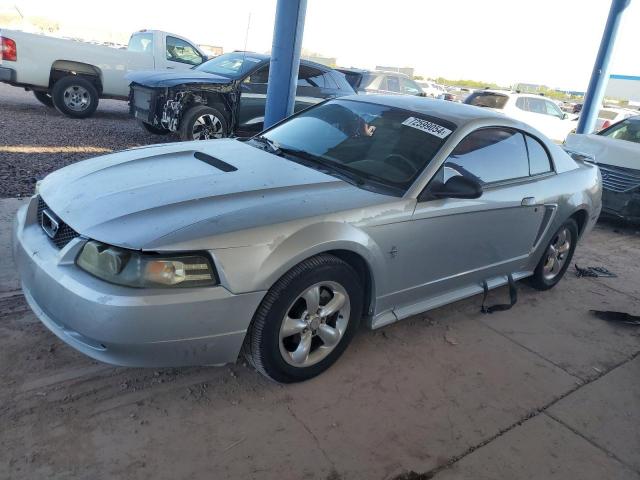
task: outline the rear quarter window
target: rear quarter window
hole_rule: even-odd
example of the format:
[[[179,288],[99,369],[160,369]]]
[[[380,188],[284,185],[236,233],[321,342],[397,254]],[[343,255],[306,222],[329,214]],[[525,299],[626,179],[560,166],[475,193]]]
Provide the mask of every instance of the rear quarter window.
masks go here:
[[[525,135],[526,142],[529,155],[529,165],[530,175],[538,175],[552,171],[551,161],[545,148],[535,139],[527,135]]]

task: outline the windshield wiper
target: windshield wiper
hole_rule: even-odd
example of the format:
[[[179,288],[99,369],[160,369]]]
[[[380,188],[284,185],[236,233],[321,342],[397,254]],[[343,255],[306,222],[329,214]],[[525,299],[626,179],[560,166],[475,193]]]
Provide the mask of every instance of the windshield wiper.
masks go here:
[[[261,136],[256,136],[251,138],[250,140],[253,140],[267,147],[268,151],[276,155],[282,155],[283,150],[280,147],[277,142],[269,139],[263,135],[259,135]]]

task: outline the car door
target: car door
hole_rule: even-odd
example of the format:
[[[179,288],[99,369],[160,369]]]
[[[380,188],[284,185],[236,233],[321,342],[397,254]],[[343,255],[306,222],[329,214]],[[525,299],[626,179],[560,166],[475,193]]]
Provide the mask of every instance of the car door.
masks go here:
[[[256,133],[262,130],[264,119],[269,71],[269,64],[267,61],[264,65],[260,66],[248,75],[242,82],[240,87],[241,91],[239,111],[239,130],[248,133]]]
[[[526,113],[521,120],[537,129],[550,138],[554,138],[557,126],[554,118],[548,114],[546,102],[543,98],[527,97],[526,99]]]
[[[408,95],[417,95],[426,96],[422,90],[418,84],[408,78],[400,77],[400,83],[401,93]],[[432,83],[430,86],[430,92],[432,96],[436,96],[434,93],[435,89]]]
[[[504,128],[484,128],[475,131],[462,140],[447,159],[418,200],[412,219],[402,226],[404,243],[397,246],[398,260],[391,269],[392,281],[397,287],[393,300],[397,315],[403,317],[402,309],[426,299],[445,298],[467,288],[476,288],[484,280],[519,271],[524,267],[539,234],[545,213],[536,198],[538,176],[530,176],[529,162],[524,136],[520,131]],[[438,182],[444,182],[452,175],[462,175],[481,183],[484,191],[478,199],[434,198],[429,195],[429,189]]]
[[[194,46],[185,40],[173,36],[167,35],[165,42],[165,68],[170,69],[177,69],[182,70],[189,69],[202,63],[206,60]]]
[[[386,75],[386,89],[385,87],[386,92],[384,93],[392,93],[399,94],[401,93],[400,82],[399,77],[394,75]]]

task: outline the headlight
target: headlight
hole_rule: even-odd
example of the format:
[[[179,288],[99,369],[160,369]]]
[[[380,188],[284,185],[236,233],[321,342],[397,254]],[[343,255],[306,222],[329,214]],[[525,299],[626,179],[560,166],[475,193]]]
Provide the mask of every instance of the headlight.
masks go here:
[[[95,241],[88,241],[85,245],[77,258],[76,263],[78,267],[99,278],[111,283],[138,288],[189,287],[212,286],[218,283],[212,263],[209,257],[204,254],[185,254],[165,255],[150,253],[143,253],[111,246]]]

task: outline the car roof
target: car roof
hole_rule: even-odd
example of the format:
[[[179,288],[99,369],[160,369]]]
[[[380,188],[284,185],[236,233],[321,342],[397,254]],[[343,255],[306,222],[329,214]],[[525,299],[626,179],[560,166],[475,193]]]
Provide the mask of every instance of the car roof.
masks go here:
[[[263,62],[266,61],[270,61],[271,56],[268,54],[252,52],[252,51],[235,50],[227,53],[245,53],[253,58],[258,59]],[[332,68],[322,64],[309,60],[301,58],[300,63],[306,66],[312,66],[321,70],[326,71],[331,71]]]
[[[508,90],[488,89],[479,89],[473,93],[481,93],[485,92],[489,93],[493,93],[510,97],[515,98],[538,98],[552,101],[553,103],[554,99],[553,98],[533,93],[522,93],[515,91]]]
[[[473,120],[482,119],[495,119],[504,120],[506,117],[502,114],[484,108],[443,100],[432,99],[411,95],[351,95],[344,97],[340,97],[340,100],[353,100],[362,102],[378,104],[412,111],[420,114],[433,116],[447,120],[459,126]]]
[[[396,75],[410,79],[408,75],[401,72],[381,70],[371,70],[363,69],[352,67],[347,68],[343,67],[337,67],[334,69],[344,73],[361,74],[361,75],[368,74],[391,74]]]

